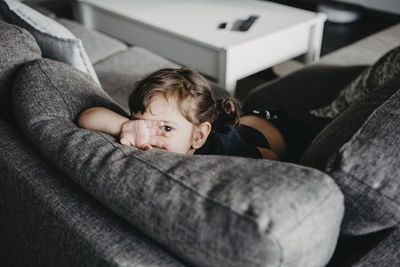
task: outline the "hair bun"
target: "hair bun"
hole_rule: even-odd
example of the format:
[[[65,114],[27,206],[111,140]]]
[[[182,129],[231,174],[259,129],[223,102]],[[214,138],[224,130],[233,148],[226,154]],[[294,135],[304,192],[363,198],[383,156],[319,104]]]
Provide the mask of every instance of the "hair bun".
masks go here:
[[[227,127],[231,125],[235,125],[239,124],[240,114],[240,104],[238,100],[232,97],[225,97],[216,101],[216,119],[213,126],[216,130],[222,131]]]

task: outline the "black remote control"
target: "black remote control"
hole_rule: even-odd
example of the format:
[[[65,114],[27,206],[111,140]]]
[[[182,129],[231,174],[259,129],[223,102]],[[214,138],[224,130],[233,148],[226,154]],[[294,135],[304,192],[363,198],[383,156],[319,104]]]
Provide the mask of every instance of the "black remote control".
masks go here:
[[[248,31],[249,29],[257,19],[259,17],[256,15],[250,15],[252,16],[248,16],[250,17],[244,21],[243,22],[239,27],[239,30],[242,31]]]
[[[218,29],[225,29],[227,25],[227,23],[225,22],[223,22],[218,25]]]

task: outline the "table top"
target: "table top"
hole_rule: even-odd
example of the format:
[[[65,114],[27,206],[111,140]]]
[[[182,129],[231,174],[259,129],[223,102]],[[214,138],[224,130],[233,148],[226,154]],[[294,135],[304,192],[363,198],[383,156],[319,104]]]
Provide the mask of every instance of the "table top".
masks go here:
[[[266,1],[254,0],[135,0],[77,0],[89,4],[92,6],[106,10],[122,17],[127,18],[137,23],[150,27],[197,42],[216,48],[227,48],[235,46],[295,27],[314,24],[321,18],[320,14],[279,4]],[[258,15],[259,17],[250,29],[246,32],[235,31],[231,29],[236,21],[246,19],[251,15]],[[223,22],[227,22],[227,29],[218,29],[218,25]]]

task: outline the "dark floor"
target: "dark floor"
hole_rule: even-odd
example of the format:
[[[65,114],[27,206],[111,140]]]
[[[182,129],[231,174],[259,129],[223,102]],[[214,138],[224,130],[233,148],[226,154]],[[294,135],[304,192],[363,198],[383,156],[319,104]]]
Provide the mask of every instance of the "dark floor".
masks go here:
[[[324,55],[372,34],[395,24],[400,23],[400,15],[385,13],[353,6],[347,5],[350,8],[358,10],[361,15],[360,20],[353,23],[343,24],[332,23],[328,21],[325,24],[321,51],[321,55]],[[268,0],[270,1],[288,5],[295,7],[317,12],[318,1],[319,0],[297,0],[293,1],[283,0]],[[346,6],[346,5],[340,3],[341,7]]]

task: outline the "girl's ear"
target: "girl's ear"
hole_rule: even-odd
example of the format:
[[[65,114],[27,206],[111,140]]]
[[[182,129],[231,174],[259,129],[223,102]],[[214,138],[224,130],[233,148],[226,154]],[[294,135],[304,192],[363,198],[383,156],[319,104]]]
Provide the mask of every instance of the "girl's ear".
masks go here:
[[[207,139],[209,134],[211,131],[211,125],[209,122],[205,122],[200,125],[196,127],[193,137],[192,146],[192,148],[197,149],[203,146]]]

